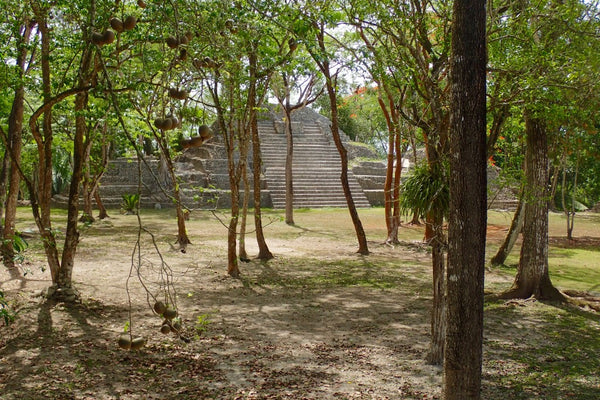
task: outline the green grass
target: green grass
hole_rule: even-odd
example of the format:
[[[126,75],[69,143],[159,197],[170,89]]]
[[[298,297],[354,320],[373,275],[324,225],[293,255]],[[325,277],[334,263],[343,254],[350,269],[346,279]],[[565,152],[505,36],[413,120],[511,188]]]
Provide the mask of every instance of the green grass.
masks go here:
[[[287,272],[282,273],[283,269],[278,269],[275,263],[271,263],[272,267],[266,268],[258,275],[247,278],[246,283],[250,285],[269,286],[276,286],[290,288],[304,288],[360,287],[382,289],[391,289],[407,283],[411,278],[402,270],[408,268],[406,264],[401,266],[395,263],[387,263],[380,261],[371,262],[367,259],[361,260],[348,260],[331,262],[315,259],[304,259],[300,260],[280,260],[288,265],[293,264],[293,268],[286,268]]]
[[[570,399],[590,400],[600,398],[600,332],[597,314],[585,312],[569,307],[557,307],[553,305],[538,303],[529,304],[525,307],[508,306],[499,302],[486,305],[486,329],[493,332],[494,337],[486,339],[487,352],[497,356],[484,361],[484,379],[488,382],[486,398],[491,399]]]

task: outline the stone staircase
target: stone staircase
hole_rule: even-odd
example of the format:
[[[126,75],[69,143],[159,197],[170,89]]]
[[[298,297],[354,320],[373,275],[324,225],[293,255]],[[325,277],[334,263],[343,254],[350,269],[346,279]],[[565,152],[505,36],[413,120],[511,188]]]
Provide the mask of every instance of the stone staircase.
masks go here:
[[[294,148],[293,167],[294,208],[348,207],[340,180],[341,167],[340,156],[330,136],[324,133],[321,124],[314,122],[303,122],[293,124],[293,144]],[[276,125],[271,121],[259,122],[259,133],[261,140],[261,150],[263,162],[263,167],[266,184],[270,194],[273,208],[285,209],[285,165],[287,140],[282,128],[276,129]],[[351,171],[347,172],[353,198],[356,206],[360,208],[370,207],[371,205]]]
[[[330,120],[309,109],[295,112],[293,120],[294,150],[293,176],[295,208],[347,207],[340,180],[341,168],[340,158],[329,130]],[[212,139],[200,147],[186,149],[174,162],[176,168],[182,201],[186,207],[193,209],[212,208],[229,208],[231,204],[226,154],[221,136],[217,133]],[[264,208],[285,209],[285,172],[286,142],[281,115],[269,111],[259,123],[263,164],[261,178],[261,203]],[[356,207],[364,208],[383,204],[383,183],[385,179],[385,166],[382,162],[357,160],[374,158],[372,152],[349,141],[341,131],[343,141],[348,151],[351,165],[348,172],[350,188]],[[99,192],[106,207],[111,208],[121,207],[123,195],[138,193],[138,166],[136,160],[120,158],[111,161],[99,187]],[[173,208],[172,193],[173,185],[157,157],[147,157],[147,164],[142,164],[141,195],[140,206],[144,208]],[[67,203],[67,194],[53,196],[54,206],[65,207]],[[252,188],[252,158],[250,149],[248,161],[248,176]]]

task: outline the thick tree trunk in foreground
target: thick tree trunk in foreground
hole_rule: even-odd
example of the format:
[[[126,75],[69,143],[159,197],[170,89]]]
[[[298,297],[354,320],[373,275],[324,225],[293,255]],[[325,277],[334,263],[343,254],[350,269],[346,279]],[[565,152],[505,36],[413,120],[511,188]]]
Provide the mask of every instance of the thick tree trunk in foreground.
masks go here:
[[[501,295],[501,298],[528,298],[533,296],[538,299],[555,300],[564,300],[562,293],[554,287],[550,280],[548,268],[548,156],[547,151],[548,147],[546,126],[544,120],[534,117],[526,113],[525,117],[526,135],[526,152],[525,157],[526,169],[526,189],[523,197],[525,202],[524,210],[523,241],[521,248],[519,265],[516,277],[511,289]]]
[[[453,27],[450,81],[451,93],[451,153],[450,202],[448,240],[447,292],[447,324],[444,363],[444,380],[443,393],[446,400],[480,399],[482,360],[484,281],[487,214],[486,133],[486,68],[487,58],[485,32],[486,17],[484,0],[455,0],[453,8]]]
[[[523,191],[521,191],[519,201],[508,232],[506,237],[496,254],[491,260],[491,265],[503,265],[515,244],[523,225],[524,217],[524,210]]]

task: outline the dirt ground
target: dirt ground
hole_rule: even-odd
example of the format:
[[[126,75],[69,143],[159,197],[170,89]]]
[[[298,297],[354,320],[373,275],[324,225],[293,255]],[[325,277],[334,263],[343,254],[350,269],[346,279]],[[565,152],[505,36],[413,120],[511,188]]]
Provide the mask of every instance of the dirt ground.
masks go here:
[[[384,237],[378,225],[382,220],[365,218],[365,227],[371,238],[369,256],[358,256],[349,222],[323,221],[320,216],[297,214],[297,226],[291,227],[276,219],[266,228],[268,243],[276,258],[266,263],[255,260],[241,264],[242,279],[233,279],[226,275],[224,227],[209,213],[193,213],[187,229],[193,244],[183,253],[172,247],[175,225],[169,213],[143,216],[143,225],[156,239],[141,230],[140,253],[134,253],[138,229],[136,217],[112,212],[110,219],[84,227],[73,277],[83,302],[74,306],[46,302],[40,294],[49,284],[49,272],[40,270],[44,263],[35,234],[29,239],[30,246],[19,274],[0,268],[0,287],[19,314],[10,327],[0,327],[0,398],[8,400],[27,399],[440,399],[441,369],[424,363],[429,343],[430,272],[428,251],[415,240],[403,239],[405,245],[392,247],[376,241]],[[184,326],[179,334],[160,334],[162,319],[151,311],[152,296],[163,298],[165,291],[176,295],[176,305]],[[126,327],[148,341],[139,351],[120,350],[116,341]],[[510,278],[489,272],[488,281],[510,284]],[[28,233],[34,227],[23,217],[19,229]],[[502,237],[505,227],[491,227],[490,235]],[[247,244],[249,255],[256,254],[253,238]],[[410,237],[420,237],[419,228],[408,228]]]

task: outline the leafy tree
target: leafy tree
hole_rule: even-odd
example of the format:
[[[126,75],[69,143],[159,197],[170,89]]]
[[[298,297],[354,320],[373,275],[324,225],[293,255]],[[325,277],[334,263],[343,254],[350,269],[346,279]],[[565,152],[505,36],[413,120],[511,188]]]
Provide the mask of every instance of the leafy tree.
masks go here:
[[[348,178],[348,160],[347,151],[342,142],[340,135],[338,113],[338,85],[337,78],[343,67],[339,62],[336,52],[339,48],[334,41],[330,39],[327,29],[334,28],[341,18],[340,12],[336,9],[336,5],[332,3],[322,4],[318,2],[306,6],[302,11],[303,15],[299,20],[299,25],[296,33],[306,41],[307,49],[324,78],[326,91],[329,101],[331,116],[330,114],[332,136],[340,157],[341,165],[341,172],[340,179],[359,245],[358,253],[365,255],[369,253],[366,235],[356,208],[350,189]]]
[[[525,122],[526,145],[525,158],[526,183],[524,193],[524,241],[521,251],[519,269],[513,288],[502,296],[515,297],[563,298],[561,294],[552,286],[548,276],[547,253],[547,217],[549,194],[547,187],[549,180],[548,168],[549,150],[553,132],[560,132],[559,126],[564,126],[567,114],[573,117],[573,103],[570,99],[576,91],[585,92],[591,88],[589,79],[595,72],[590,73],[588,60],[595,64],[594,57],[589,58],[588,38],[593,37],[593,19],[589,17],[593,6],[574,1],[559,3],[549,1],[535,4],[512,4],[495,10],[492,14],[496,16],[490,35],[491,70],[494,78],[506,77],[506,82],[511,81],[512,92],[510,97],[524,104],[522,117]]]
[[[309,69],[311,67],[306,65],[306,69],[300,68],[300,64],[289,64],[293,67],[288,70],[283,70],[279,72],[279,79],[275,79],[271,86],[274,93],[284,114],[284,126],[286,137],[285,179],[286,185],[285,222],[289,225],[294,225],[293,212],[294,197],[293,184],[293,144],[292,113],[307,106],[316,101],[323,92],[323,88],[317,89],[317,74]],[[292,102],[292,93],[297,93],[296,101]]]
[[[30,54],[30,44],[36,24],[29,11],[26,7],[20,7],[14,21],[9,21],[15,37],[14,41],[16,50],[14,56],[15,62],[13,78],[16,83],[12,85],[14,92],[12,104],[8,120],[7,134],[2,133],[6,146],[0,176],[0,209],[4,211],[3,219],[4,223],[2,234],[2,253],[4,264],[9,268],[14,267],[14,252],[13,239],[15,235],[15,225],[17,202],[20,189],[20,182],[19,165],[21,161],[22,136],[25,107],[25,79],[27,74]]]

